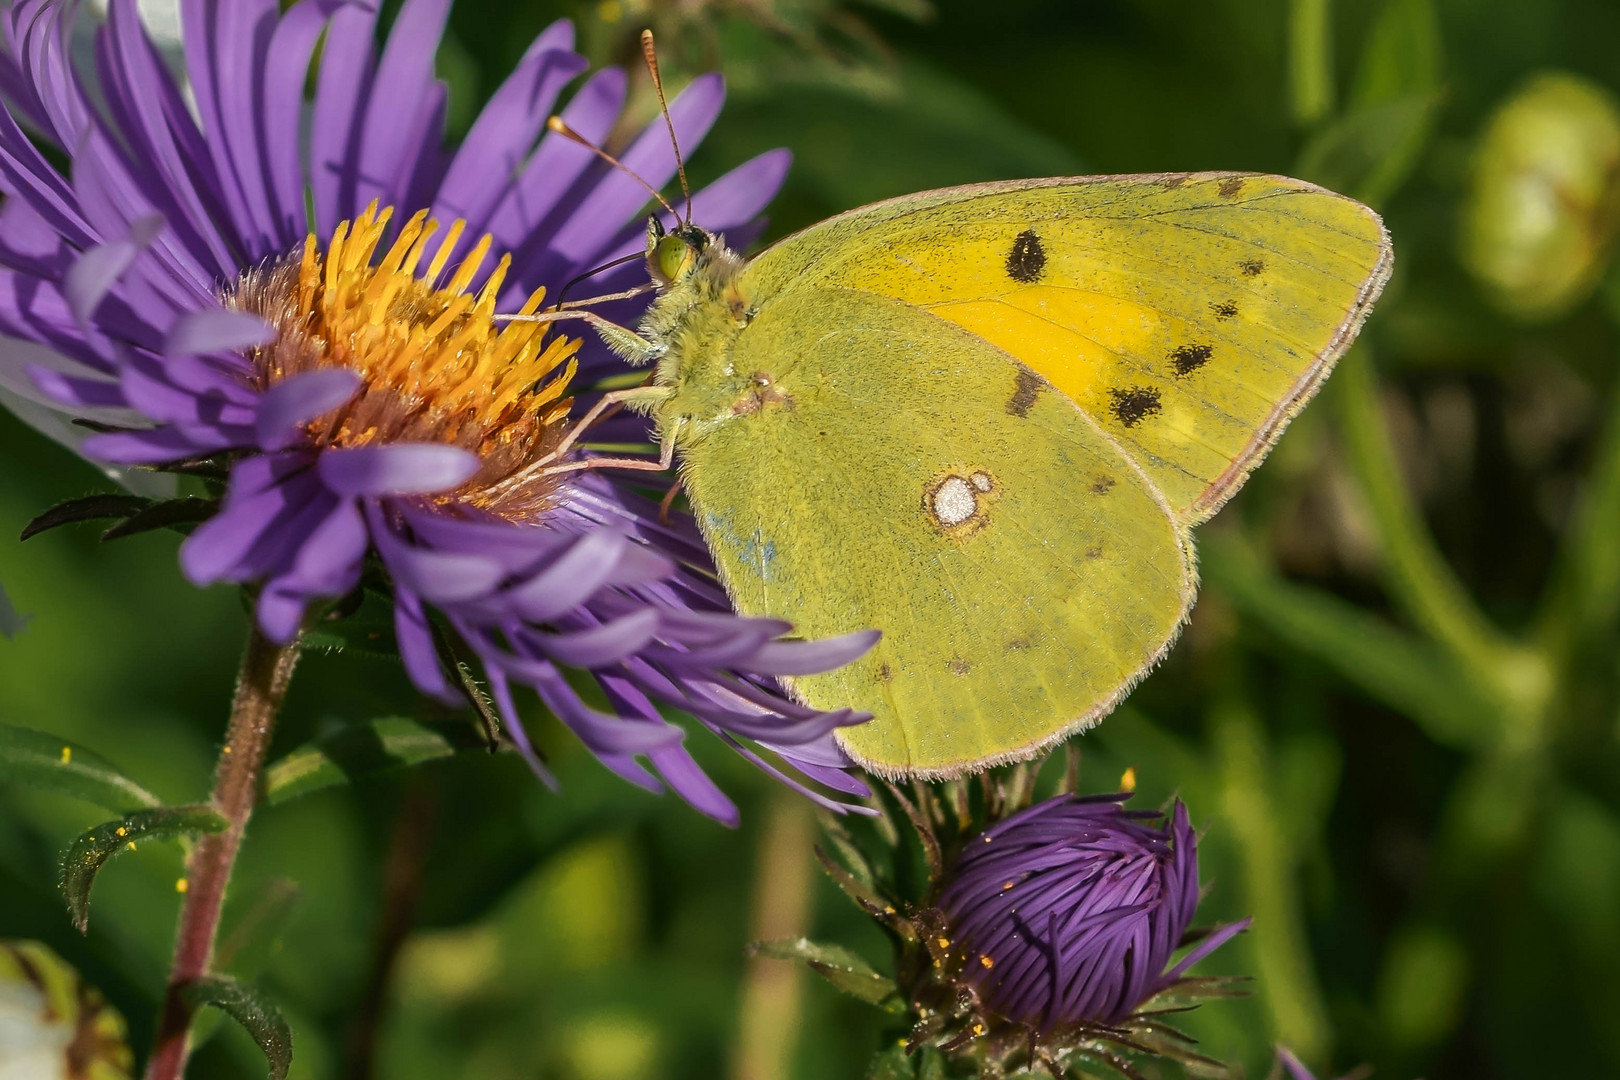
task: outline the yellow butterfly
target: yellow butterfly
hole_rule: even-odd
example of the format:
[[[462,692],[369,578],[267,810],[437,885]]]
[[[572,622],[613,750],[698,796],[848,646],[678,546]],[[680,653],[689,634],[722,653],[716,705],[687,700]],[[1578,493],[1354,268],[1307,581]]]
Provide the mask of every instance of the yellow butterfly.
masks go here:
[[[837,734],[853,759],[886,777],[941,778],[1034,755],[1100,719],[1167,652],[1197,591],[1192,531],[1238,489],[1351,342],[1390,272],[1393,251],[1378,215],[1359,203],[1300,181],[1261,174],[1199,173],[1047,179],[960,187],[884,201],[816,224],[746,261],[696,225],[650,226],[647,259],[660,291],[637,336],[623,331],[609,342],[658,360],[654,381],[623,396],[653,416],[668,456],[676,449],[693,510],[738,611],[787,619],[807,638],[877,627],[884,636],[866,657],[833,672],[787,680],[791,693],[816,708],[856,707],[875,719]]]

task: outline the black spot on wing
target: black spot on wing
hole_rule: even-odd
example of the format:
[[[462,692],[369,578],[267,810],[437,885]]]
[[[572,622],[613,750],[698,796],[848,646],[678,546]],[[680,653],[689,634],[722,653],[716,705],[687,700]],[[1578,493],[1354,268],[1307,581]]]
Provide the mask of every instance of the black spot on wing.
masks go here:
[[[972,669],[972,664],[965,659],[955,658],[947,663],[948,669],[954,674],[960,676],[966,676]]]
[[[1211,303],[1211,310],[1218,321],[1224,321],[1235,317],[1239,310],[1235,302],[1229,301]]]
[[[1039,393],[1046,385],[1044,380],[1027,368],[1020,366],[1017,372],[1014,392],[1004,405],[1007,414],[1020,417],[1026,416],[1034,404]]]
[[[894,676],[891,666],[885,662],[878,669],[875,677],[878,682],[885,683],[892,681]]]
[[[1213,352],[1212,347],[1206,344],[1184,344],[1173,350],[1170,354],[1175,373],[1179,378],[1188,375],[1209,361]]]
[[[1095,475],[1090,490],[1092,494],[1100,496],[1108,494],[1117,482],[1114,477],[1100,473]]]
[[[1111,412],[1123,427],[1132,428],[1146,418],[1160,413],[1162,409],[1159,392],[1155,389],[1143,387],[1109,390],[1112,401]]]
[[[1013,279],[1021,283],[1031,283],[1039,279],[1044,268],[1046,260],[1044,247],[1036,233],[1031,229],[1026,229],[1015,238],[1012,248],[1006,259],[1006,272]]]
[[[1218,187],[1217,192],[1220,197],[1230,199],[1241,193],[1244,183],[1244,178],[1234,176],[1223,180]]]
[[[1266,264],[1261,259],[1255,258],[1243,259],[1238,265],[1240,270],[1245,276],[1254,277],[1263,273],[1266,268]]]

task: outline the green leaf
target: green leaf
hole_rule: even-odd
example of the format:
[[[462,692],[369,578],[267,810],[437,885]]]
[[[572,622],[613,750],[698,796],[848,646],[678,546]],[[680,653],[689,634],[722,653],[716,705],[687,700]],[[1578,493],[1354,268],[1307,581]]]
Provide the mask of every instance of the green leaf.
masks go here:
[[[340,618],[318,621],[304,635],[304,647],[358,653],[366,655],[394,659],[398,657],[392,605],[368,593],[357,610]]]
[[[189,526],[206,520],[218,512],[220,502],[216,499],[193,497],[184,497],[155,503],[134,513],[103,533],[101,539],[107,541],[162,528]]]
[[[1489,744],[1501,729],[1502,714],[1492,699],[1481,693],[1456,663],[1437,647],[1331,594],[1276,578],[1243,544],[1224,537],[1213,537],[1204,544],[1202,566],[1208,583],[1223,590],[1234,606],[1265,625],[1294,648],[1316,657],[1373,698],[1409,715],[1436,742],[1456,748]]]
[[[157,807],[161,801],[93,751],[48,733],[0,724],[0,781],[6,786],[18,785],[57,791],[113,811]]]
[[[212,834],[224,831],[230,823],[215,809],[204,804],[176,807],[161,807],[133,812],[121,819],[99,825],[81,835],[68,849],[62,861],[62,887],[72,920],[81,933],[87,932],[90,891],[97,873],[110,858],[126,850],[133,850],[139,840],[160,840],[198,833]]]
[[[36,517],[24,527],[19,539],[26,540],[42,532],[68,524],[85,521],[126,518],[143,510],[152,504],[152,500],[138,496],[122,494],[98,494],[66,501],[55,506]]]
[[[268,804],[277,805],[318,790],[346,784],[357,778],[473,750],[487,751],[488,743],[477,729],[465,723],[431,725],[400,717],[388,717],[350,725],[297,748],[264,770],[261,795]]]
[[[292,1060],[292,1034],[289,1026],[278,1010],[260,995],[257,990],[225,976],[211,975],[197,978],[187,984],[181,991],[182,999],[193,1009],[210,1006],[220,1009],[243,1026],[265,1054],[269,1067],[269,1080],[285,1080]]]
[[[1432,131],[1442,97],[1438,91],[1411,94],[1355,109],[1317,132],[1302,150],[1296,171],[1303,177],[1377,207],[1385,202],[1411,174]]]
[[[917,1059],[905,1053],[905,1040],[901,1039],[897,1045],[893,1045],[877,1054],[869,1063],[864,1080],[916,1080]]]
[[[1357,108],[1396,100],[1410,95],[1431,93],[1441,87],[1443,63],[1439,22],[1432,0],[1387,0],[1362,50],[1350,99]]]
[[[802,961],[840,990],[869,1003],[880,1006],[891,1012],[903,1013],[905,1008],[894,980],[878,972],[859,955],[841,946],[815,942],[802,937],[758,942],[749,945],[749,954],[773,959]]]

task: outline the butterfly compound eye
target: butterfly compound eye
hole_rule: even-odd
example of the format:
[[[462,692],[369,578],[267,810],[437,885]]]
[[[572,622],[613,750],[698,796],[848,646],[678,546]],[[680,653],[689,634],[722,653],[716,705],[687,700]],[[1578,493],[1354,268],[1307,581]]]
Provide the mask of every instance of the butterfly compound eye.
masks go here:
[[[675,235],[661,237],[652,247],[649,260],[653,273],[666,284],[675,282],[685,275],[696,260],[697,252],[686,239]]]

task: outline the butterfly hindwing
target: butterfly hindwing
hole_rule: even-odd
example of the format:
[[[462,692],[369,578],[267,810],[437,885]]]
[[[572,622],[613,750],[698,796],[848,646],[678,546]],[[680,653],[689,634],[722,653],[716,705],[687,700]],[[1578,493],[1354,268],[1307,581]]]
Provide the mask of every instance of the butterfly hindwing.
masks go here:
[[[941,776],[1031,753],[1101,715],[1167,649],[1192,599],[1194,580],[1186,534],[1146,476],[1105,432],[1059,393],[1029,390],[1041,380],[999,348],[914,306],[852,288],[791,288],[765,302],[730,356],[737,369],[769,375],[771,391],[759,406],[683,445],[683,475],[696,512],[738,610],[785,618],[810,639],[878,626],[885,636],[867,657],[835,672],[792,680],[794,691],[811,705],[869,710],[875,721],[839,733],[858,760],[891,775]]]
[[[764,297],[809,287],[840,286],[894,297],[961,326],[1015,356],[1045,381],[1029,384],[1025,397],[1053,387],[1083,409],[1137,461],[1184,523],[1202,521],[1236,490],[1348,343],[1388,274],[1391,248],[1377,216],[1358,203],[1296,180],[1246,174],[1182,175],[1084,178],[983,185],[911,196],[840,215],[789,238],[755,259],[743,279]]]

